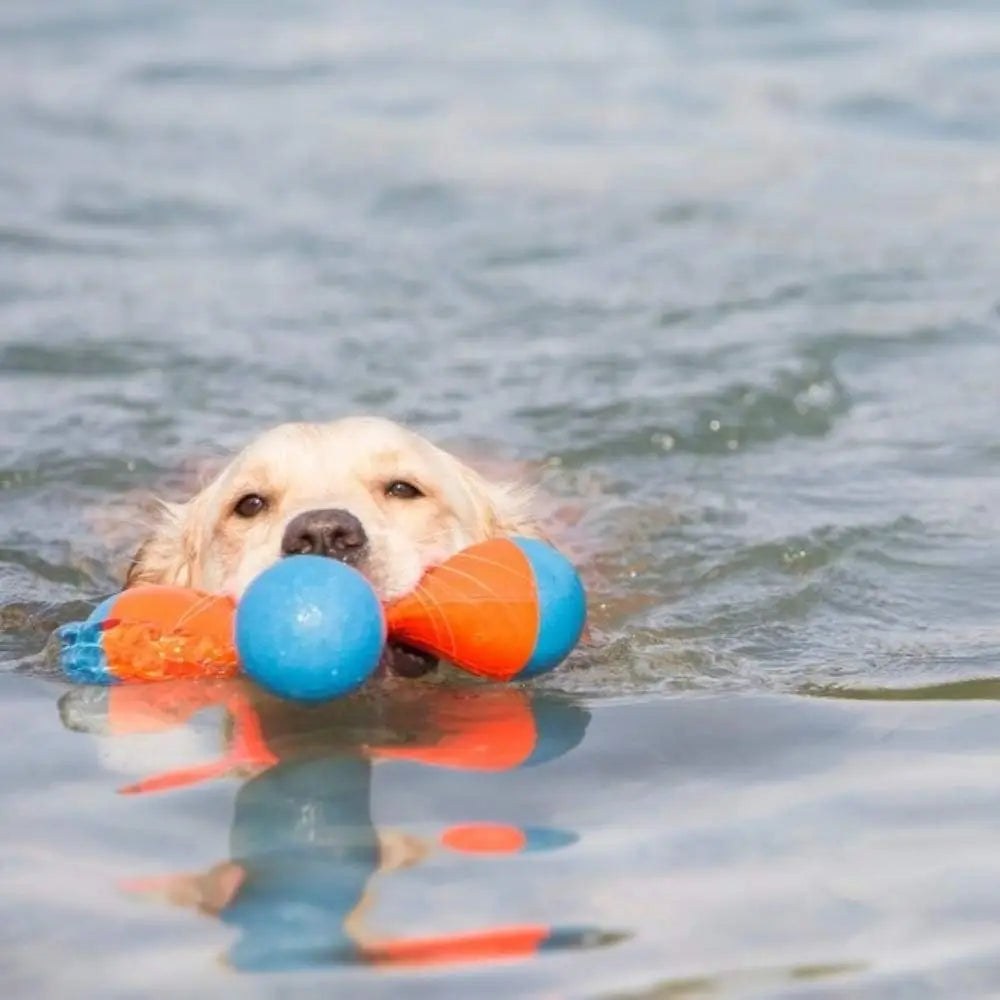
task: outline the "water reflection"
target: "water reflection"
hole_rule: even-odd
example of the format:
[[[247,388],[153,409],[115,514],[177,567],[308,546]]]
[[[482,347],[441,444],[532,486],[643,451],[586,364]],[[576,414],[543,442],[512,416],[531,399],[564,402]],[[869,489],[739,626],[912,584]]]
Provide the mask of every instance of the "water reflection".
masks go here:
[[[69,691],[60,701],[61,719],[68,728],[112,737],[165,731],[187,726],[208,709],[223,710],[223,751],[214,760],[148,775],[119,789],[122,794],[140,797],[193,787],[220,778],[240,778],[229,835],[229,856],[203,871],[127,880],[126,891],[152,894],[218,919],[238,931],[226,957],[231,966],[244,971],[289,970],[333,963],[363,963],[381,968],[523,958],[549,949],[591,947],[620,941],[621,935],[586,926],[559,926],[530,922],[471,928],[442,936],[380,937],[370,921],[373,881],[419,866],[430,858],[478,859],[564,849],[578,840],[575,831],[504,820],[502,795],[494,801],[494,813],[444,825],[431,835],[378,827],[372,816],[373,779],[381,763],[405,761],[425,768],[471,770],[484,776],[540,767],[572,751],[583,740],[591,716],[585,708],[565,698],[512,688],[420,686],[366,694],[319,707],[296,706],[267,696],[244,682],[184,682]],[[481,885],[469,885],[469,893],[488,893],[496,871],[483,864]]]

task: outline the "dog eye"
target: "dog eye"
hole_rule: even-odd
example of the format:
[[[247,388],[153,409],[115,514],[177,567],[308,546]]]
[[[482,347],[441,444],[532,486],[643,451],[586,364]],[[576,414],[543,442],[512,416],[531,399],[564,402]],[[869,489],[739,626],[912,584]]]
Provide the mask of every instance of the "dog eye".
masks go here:
[[[240,498],[235,505],[233,509],[235,514],[243,518],[252,518],[267,508],[267,501],[261,496],[257,494],[247,494]]]
[[[412,484],[406,481],[399,480],[388,483],[385,489],[385,496],[400,499],[413,499],[421,497],[424,495],[421,490]]]

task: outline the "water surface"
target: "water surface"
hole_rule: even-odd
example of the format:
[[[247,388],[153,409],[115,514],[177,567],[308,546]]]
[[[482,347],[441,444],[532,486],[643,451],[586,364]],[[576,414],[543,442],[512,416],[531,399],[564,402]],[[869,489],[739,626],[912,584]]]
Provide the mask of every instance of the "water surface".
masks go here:
[[[1000,484],[996,262],[1000,257],[1000,14],[974,0],[935,10],[908,0],[486,3],[71,2],[11,0],[0,11],[0,708],[3,721],[4,862],[0,862],[0,984],[9,996],[325,995],[739,997],[993,996],[1000,990],[998,879]],[[462,450],[525,465],[550,497],[582,512],[572,536],[586,554],[601,642],[571,667],[526,690],[426,684],[391,687],[303,716],[240,686],[105,693],[66,687],[46,664],[46,633],[113,589],[140,526],[129,505],[135,491],[175,489],[187,470],[279,420],[384,413]]]

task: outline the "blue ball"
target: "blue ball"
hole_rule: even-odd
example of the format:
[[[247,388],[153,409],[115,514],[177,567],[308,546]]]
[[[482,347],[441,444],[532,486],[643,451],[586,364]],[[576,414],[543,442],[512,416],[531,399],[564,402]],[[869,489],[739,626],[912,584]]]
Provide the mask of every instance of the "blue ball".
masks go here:
[[[564,660],[578,643],[585,625],[587,609],[586,594],[581,580],[573,564],[553,547],[535,539],[517,537],[512,540],[524,552],[533,570],[539,604],[539,632],[530,660],[513,679],[522,680],[534,677],[552,670]]]
[[[360,573],[337,560],[311,555],[286,557],[259,575],[250,585],[238,604],[235,619],[236,647],[247,675],[277,696],[302,701],[320,701],[338,697],[360,687],[376,669],[385,641],[385,623],[382,608],[372,587]]]

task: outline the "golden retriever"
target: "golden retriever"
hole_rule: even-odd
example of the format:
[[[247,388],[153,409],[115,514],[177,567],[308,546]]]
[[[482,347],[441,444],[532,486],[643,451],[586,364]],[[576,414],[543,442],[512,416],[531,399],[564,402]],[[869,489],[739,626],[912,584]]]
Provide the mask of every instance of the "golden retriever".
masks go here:
[[[212,481],[184,504],[163,504],[155,526],[137,552],[128,571],[126,586],[151,583],[189,586],[239,597],[253,578],[284,555],[313,553],[345,561],[364,574],[384,601],[412,591],[426,570],[470,544],[508,534],[541,537],[540,529],[530,509],[530,495],[522,486],[493,482],[421,436],[387,419],[357,416],[328,423],[289,423],[264,433],[237,455]],[[424,673],[434,662],[416,651],[395,649],[386,666],[405,675]]]

